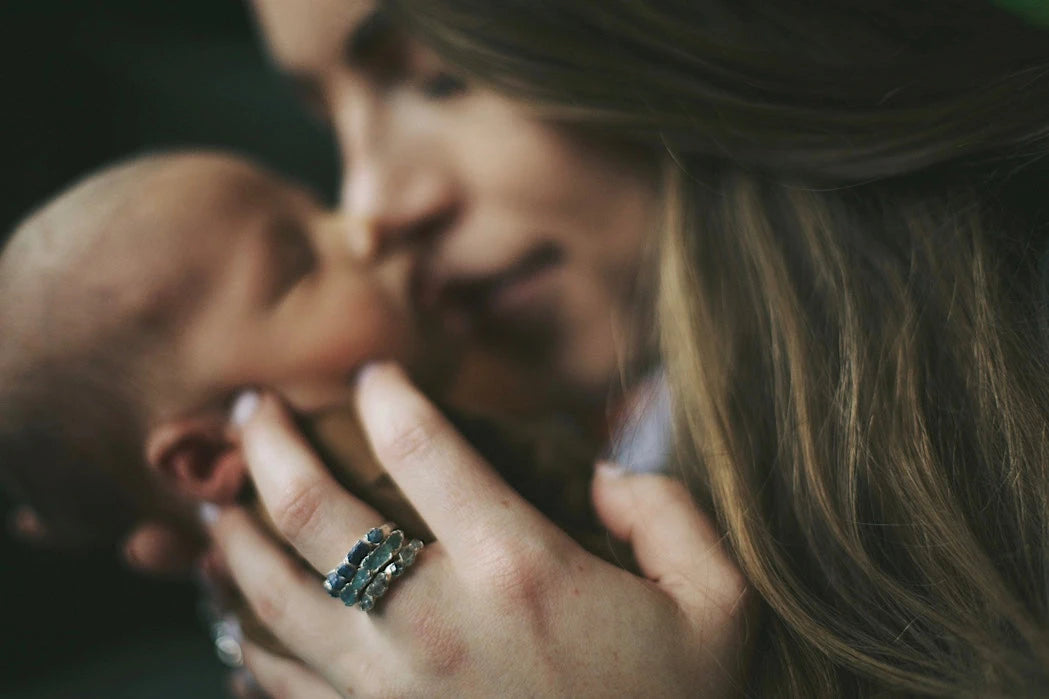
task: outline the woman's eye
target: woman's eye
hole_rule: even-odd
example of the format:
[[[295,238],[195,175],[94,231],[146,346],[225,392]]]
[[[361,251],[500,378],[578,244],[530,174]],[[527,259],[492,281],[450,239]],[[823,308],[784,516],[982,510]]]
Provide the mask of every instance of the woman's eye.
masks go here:
[[[435,99],[445,99],[459,95],[467,90],[467,85],[465,81],[458,77],[449,73],[442,72],[423,80],[421,87],[422,91],[427,97]]]

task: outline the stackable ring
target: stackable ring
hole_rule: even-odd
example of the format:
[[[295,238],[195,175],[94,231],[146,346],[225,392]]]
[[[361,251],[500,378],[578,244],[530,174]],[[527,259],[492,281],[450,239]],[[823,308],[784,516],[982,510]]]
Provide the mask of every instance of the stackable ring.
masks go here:
[[[328,573],[323,584],[324,588],[330,596],[340,598],[346,606],[358,606],[366,612],[374,608],[375,602],[385,594],[391,582],[402,575],[407,568],[413,564],[418,553],[423,547],[423,542],[417,539],[406,540],[405,533],[389,524],[372,529],[353,546],[339,565]]]

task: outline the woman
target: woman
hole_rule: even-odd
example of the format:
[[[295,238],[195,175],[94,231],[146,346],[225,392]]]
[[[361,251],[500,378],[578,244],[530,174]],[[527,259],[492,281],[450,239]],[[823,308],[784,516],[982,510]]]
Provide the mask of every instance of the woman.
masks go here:
[[[504,358],[512,328],[492,328],[504,311],[550,341],[546,375],[602,392],[626,349],[633,372],[661,363],[674,393],[679,463],[697,498],[713,507],[734,559],[764,607],[761,623],[746,635],[752,661],[741,686],[712,671],[735,671],[742,656],[738,582],[720,554],[695,557],[663,543],[617,499],[615,479],[597,479],[594,496],[615,531],[632,535],[644,572],[660,581],[645,591],[569,546],[508,493],[391,367],[370,369],[358,384],[361,410],[377,452],[440,539],[391,594],[381,617],[339,613],[234,511],[222,514],[212,528],[245,595],[303,661],[295,664],[252,649],[248,662],[263,684],[281,696],[314,692],[553,693],[728,691],[813,696],[1032,694],[1049,682],[1049,378],[1044,331],[1045,140],[1049,129],[1049,40],[1020,19],[986,3],[553,3],[438,0],[426,3],[319,1],[307,11],[282,0],[255,2],[274,55],[331,118],[344,151],[349,209],[367,216],[358,249],[377,256],[388,245],[419,245],[436,312],[463,317],[484,350]],[[317,568],[378,515],[328,487],[272,400],[266,399],[243,429],[261,495],[299,551]],[[713,551],[703,519],[659,481],[673,538],[701,554]],[[658,351],[646,347],[644,324],[619,321],[656,310]],[[474,231],[484,230],[494,263],[470,260]],[[483,294],[477,307],[459,303],[464,291]],[[287,492],[321,494],[288,503]]]

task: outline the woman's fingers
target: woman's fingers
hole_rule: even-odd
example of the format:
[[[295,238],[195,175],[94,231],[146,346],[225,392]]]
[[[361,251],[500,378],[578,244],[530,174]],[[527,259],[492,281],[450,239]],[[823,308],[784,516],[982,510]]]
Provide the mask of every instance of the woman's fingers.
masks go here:
[[[211,532],[237,585],[260,621],[272,630],[289,648],[312,664],[319,667],[347,650],[342,634],[364,638],[363,629],[359,627],[366,615],[345,613],[341,605],[324,592],[320,579],[308,573],[273,543],[249,514],[239,507],[231,507],[220,511],[211,526]],[[318,629],[332,628],[333,614],[340,614],[337,625],[341,631],[334,638],[318,633]]]
[[[721,539],[709,519],[698,509],[687,490],[681,483],[661,475],[629,474],[611,465],[601,465],[597,470],[592,491],[595,508],[602,521],[616,537],[630,542],[642,573],[662,586],[683,606],[707,611],[713,604],[731,615],[741,601],[745,588],[745,580],[723,549]]]
[[[245,699],[260,699],[261,693],[253,690],[252,683],[257,684],[271,699],[338,699],[340,695],[320,676],[300,662],[274,654],[250,642],[242,643],[245,667],[251,672],[253,682],[244,681],[244,688],[235,686],[235,691]]]
[[[234,409],[235,422],[240,424],[243,451],[256,488],[274,524],[303,557],[322,573],[334,567],[360,536],[384,521],[378,512],[346,493],[315,454],[313,448],[301,435],[284,406],[273,395],[244,394]]]
[[[514,530],[520,531],[521,516],[534,516],[534,510],[504,482],[434,406],[414,387],[401,369],[392,363],[376,363],[361,372],[356,396],[359,415],[366,434],[378,459],[452,556],[472,551],[495,531],[509,531],[508,521],[515,520]]]

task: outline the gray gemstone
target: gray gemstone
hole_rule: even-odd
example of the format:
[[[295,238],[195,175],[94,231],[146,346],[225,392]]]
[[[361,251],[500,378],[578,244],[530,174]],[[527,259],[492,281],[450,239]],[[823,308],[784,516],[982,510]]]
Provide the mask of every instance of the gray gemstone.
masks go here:
[[[403,574],[405,566],[401,563],[395,560],[384,569],[383,573],[391,578],[398,578]]]
[[[360,609],[366,612],[370,611],[374,607],[375,601],[371,596],[365,595],[360,600],[359,605]]]
[[[388,583],[385,576],[379,575],[374,580],[365,590],[365,596],[370,596],[374,598],[379,598],[385,593],[388,588]]]
[[[397,560],[405,567],[411,566],[415,561],[417,550],[410,547],[406,547],[400,551],[398,555]]]

